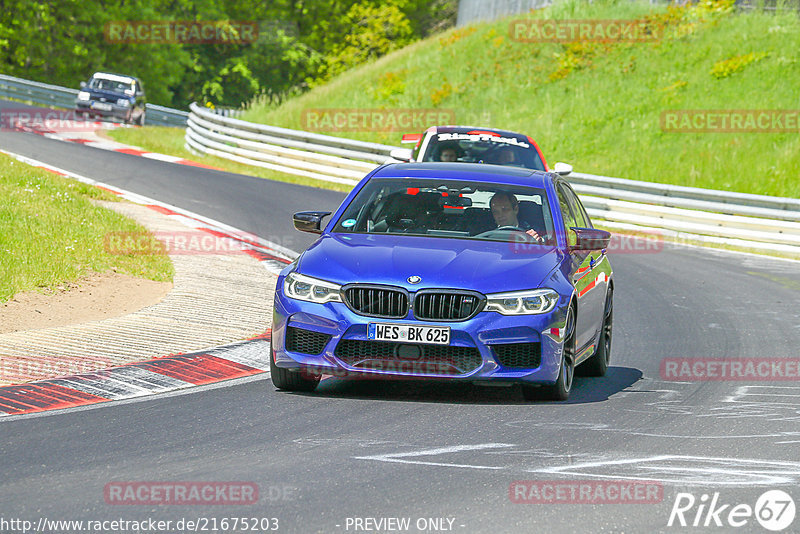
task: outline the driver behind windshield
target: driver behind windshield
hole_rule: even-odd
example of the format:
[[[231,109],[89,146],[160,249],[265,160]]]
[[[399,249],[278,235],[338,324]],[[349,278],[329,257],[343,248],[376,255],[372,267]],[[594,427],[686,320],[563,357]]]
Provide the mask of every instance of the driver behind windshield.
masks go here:
[[[444,143],[440,143],[438,150],[438,154],[437,161],[448,162],[453,162],[457,161],[459,157],[463,156],[463,152],[458,145],[458,144],[450,142],[446,142]]]
[[[519,220],[519,203],[515,195],[506,191],[498,191],[492,197],[490,203],[491,211],[498,228],[509,227],[513,227],[521,229],[527,234],[539,241],[543,241],[543,238],[531,227],[533,226],[529,221]]]

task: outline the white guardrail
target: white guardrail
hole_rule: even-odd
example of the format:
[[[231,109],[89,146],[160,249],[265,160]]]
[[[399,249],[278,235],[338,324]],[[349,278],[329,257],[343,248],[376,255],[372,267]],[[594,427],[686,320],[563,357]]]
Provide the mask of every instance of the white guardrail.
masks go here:
[[[800,257],[800,199],[772,197],[644,182],[573,172],[567,178],[581,198],[590,216],[598,225],[622,231],[641,232],[684,242],[709,243],[734,246],[767,253],[777,253]],[[320,180],[353,185],[378,164],[393,160],[389,153],[397,147],[269,126],[223,117],[192,104],[185,137],[186,145],[193,152],[214,155],[235,161]]]
[[[9,98],[46,106],[71,110],[75,110],[75,101],[79,90],[37,82],[0,74],[0,98]],[[146,108],[146,124],[152,125],[182,127],[186,125],[188,112],[147,103]]]
[[[393,160],[389,155],[396,147],[258,124],[221,116],[192,103],[190,107],[185,139],[186,148],[194,152],[219,156],[229,160],[329,182],[354,185],[367,173],[380,164]]]

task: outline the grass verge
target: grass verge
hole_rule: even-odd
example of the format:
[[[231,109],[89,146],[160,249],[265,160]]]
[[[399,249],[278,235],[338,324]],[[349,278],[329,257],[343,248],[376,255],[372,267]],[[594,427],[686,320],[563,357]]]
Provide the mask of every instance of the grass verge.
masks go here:
[[[121,255],[108,253],[104,246],[105,236],[111,232],[145,232],[144,228],[133,221],[110,210],[93,205],[92,199],[116,201],[116,196],[98,188],[52,174],[44,170],[24,164],[4,155],[0,155],[0,286],[0,302],[5,302],[19,292],[34,290],[42,291],[53,290],[63,283],[75,281],[92,272],[104,272],[110,269],[136,276],[158,281],[171,281],[174,272],[172,264],[168,256],[150,255]]]

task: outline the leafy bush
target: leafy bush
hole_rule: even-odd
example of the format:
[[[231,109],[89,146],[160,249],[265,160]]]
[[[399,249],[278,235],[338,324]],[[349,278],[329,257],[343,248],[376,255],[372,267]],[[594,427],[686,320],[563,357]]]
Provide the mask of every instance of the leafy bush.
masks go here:
[[[402,48],[414,40],[410,22],[403,12],[393,2],[376,6],[369,3],[353,5],[344,18],[344,25],[350,28],[341,41],[333,43],[332,49],[321,72],[312,85],[323,83],[336,75],[357,65],[379,57],[395,49]]]
[[[719,61],[715,63],[711,70],[711,75],[718,79],[726,78],[732,74],[743,70],[749,64],[760,60],[767,57],[768,53],[756,53],[752,52],[747,54],[734,56],[728,59]]]

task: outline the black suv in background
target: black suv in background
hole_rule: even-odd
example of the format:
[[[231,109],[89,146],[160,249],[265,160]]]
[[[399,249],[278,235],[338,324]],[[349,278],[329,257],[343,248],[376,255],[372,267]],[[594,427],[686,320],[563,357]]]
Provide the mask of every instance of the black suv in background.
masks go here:
[[[129,76],[102,72],[96,72],[88,82],[81,82],[81,88],[76,100],[76,113],[85,117],[93,116],[114,119],[129,123],[144,125],[146,100],[144,88],[141,81],[137,78]]]

